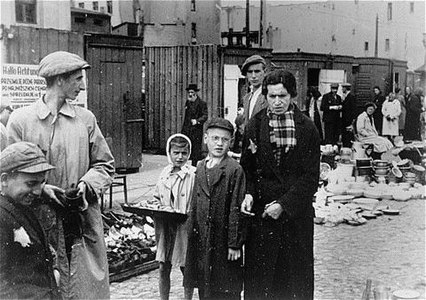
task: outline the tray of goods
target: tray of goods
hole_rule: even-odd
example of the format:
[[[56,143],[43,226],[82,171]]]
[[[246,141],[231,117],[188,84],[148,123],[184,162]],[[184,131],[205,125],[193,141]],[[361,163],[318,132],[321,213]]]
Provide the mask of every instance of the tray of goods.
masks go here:
[[[336,196],[329,197],[328,200],[332,201],[330,202],[341,203],[343,204],[351,202],[354,198],[354,196],[350,195],[334,195]]]
[[[121,204],[123,210],[127,212],[133,213],[137,215],[144,216],[150,216],[156,218],[173,221],[180,222],[185,222],[188,216],[189,215],[175,211],[171,206],[165,206],[143,202],[132,206]]]

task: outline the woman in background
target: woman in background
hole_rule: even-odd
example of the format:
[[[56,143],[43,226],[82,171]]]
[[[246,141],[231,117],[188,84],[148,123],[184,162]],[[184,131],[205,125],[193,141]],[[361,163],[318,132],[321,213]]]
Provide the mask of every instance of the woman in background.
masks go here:
[[[323,144],[323,133],[319,108],[320,106],[320,100],[321,94],[316,87],[309,87],[307,93],[307,100],[306,107],[308,114],[310,118],[314,123],[319,133],[321,144]]]

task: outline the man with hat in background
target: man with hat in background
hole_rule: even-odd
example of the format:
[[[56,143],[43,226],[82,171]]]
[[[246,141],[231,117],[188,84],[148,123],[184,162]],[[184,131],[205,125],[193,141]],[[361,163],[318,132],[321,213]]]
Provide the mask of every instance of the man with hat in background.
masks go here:
[[[65,238],[62,214],[42,204],[38,210],[39,216],[58,255],[58,268],[60,272],[60,288],[64,298],[89,299],[104,299],[110,297],[108,267],[99,198],[110,186],[114,172],[114,159],[92,112],[79,106],[70,104],[86,86],[83,77],[83,70],[90,67],[88,63],[77,55],[59,50],[44,57],[39,64],[39,76],[44,77],[47,83],[46,94],[32,105],[15,110],[12,114],[7,127],[8,133],[8,140],[10,144],[21,141],[28,141],[38,145],[46,153],[47,161],[58,167],[49,173],[43,192],[52,199],[59,201],[55,195],[63,193],[65,189],[75,186],[78,190],[77,196],[83,199],[83,204],[79,207],[82,227],[81,235],[71,240]]]
[[[191,141],[192,145],[192,150],[191,155],[192,165],[196,166],[198,161],[203,158],[202,153],[203,124],[207,121],[208,115],[207,104],[196,94],[199,90],[197,84],[190,83],[187,88],[188,96],[187,100],[185,104],[185,113],[184,120],[182,128],[181,133],[189,137]]]
[[[343,147],[352,147],[352,141],[354,140],[353,129],[352,125],[357,115],[356,101],[355,97],[351,91],[351,83],[342,83],[342,90],[344,97],[342,104],[342,143]]]
[[[43,153],[36,145],[26,142],[18,142],[4,149],[0,155],[1,174],[0,217],[0,299],[60,299],[61,297],[55,277],[59,278],[59,272],[53,269],[54,262],[47,238],[42,227],[32,209],[32,203],[41,196],[42,190],[46,177],[46,173],[55,168],[48,163]]]
[[[13,110],[10,105],[9,101],[5,99],[1,99],[0,108],[0,130],[1,134],[0,139],[0,145],[1,145],[0,149],[1,151],[6,148],[7,144],[7,134],[6,127],[9,117]]]
[[[245,124],[247,124],[249,120],[253,116],[268,105],[266,100],[264,96],[261,92],[261,88],[266,71],[266,62],[264,58],[259,55],[253,55],[246,59],[241,68],[241,72],[246,78],[250,85],[250,92],[244,96],[243,100]]]
[[[339,85],[338,83],[331,83],[330,87],[331,91],[323,96],[320,109],[323,111],[323,117],[325,136],[325,144],[329,144],[336,145],[339,140],[341,129],[341,121],[342,99],[337,93]]]

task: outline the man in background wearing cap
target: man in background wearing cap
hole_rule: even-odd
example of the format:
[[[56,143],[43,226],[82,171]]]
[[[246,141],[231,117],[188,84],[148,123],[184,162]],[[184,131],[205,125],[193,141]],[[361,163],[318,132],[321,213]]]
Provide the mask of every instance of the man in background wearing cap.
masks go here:
[[[0,148],[1,151],[6,148],[7,144],[7,135],[6,126],[8,122],[10,115],[11,114],[13,110],[10,105],[9,102],[4,99],[1,99],[0,108],[0,132],[1,130],[0,143],[1,147]]]
[[[26,142],[18,142],[4,149],[0,155],[1,170],[0,221],[0,299],[61,299],[53,268],[54,263],[47,239],[42,227],[31,208],[33,201],[39,198],[42,192],[42,187],[45,181],[47,171],[54,169],[47,161],[43,153],[36,145]]]
[[[78,196],[83,197],[85,205],[80,207],[83,227],[81,236],[70,243],[64,236],[63,223],[59,213],[56,218],[51,216],[54,212],[50,208],[43,206],[39,208],[40,216],[50,215],[46,220],[57,220],[44,225],[52,228],[48,233],[58,255],[58,267],[61,276],[60,285],[63,298],[92,299],[102,299],[109,298],[109,276],[101,213],[98,201],[101,194],[109,188],[115,170],[114,159],[91,111],[71,103],[85,87],[82,70],[88,68],[89,64],[77,55],[61,51],[48,54],[39,64],[39,75],[45,78],[47,83],[46,94],[32,105],[15,110],[12,114],[7,127],[9,143],[28,141],[38,145],[46,154],[48,161],[57,167],[48,176],[44,191],[50,197],[57,200],[55,193],[59,193],[75,185],[79,189]]]
[[[331,91],[323,96],[320,109],[323,111],[323,117],[325,136],[325,144],[329,144],[336,145],[339,140],[341,129],[341,119],[342,101],[341,97],[337,94],[339,83],[331,83],[330,87]]]
[[[241,68],[242,75],[246,76],[246,78],[250,85],[250,93],[246,94],[243,99],[244,112],[245,124],[247,124],[250,118],[258,113],[262,109],[267,107],[267,102],[265,98],[262,94],[261,89],[263,81],[266,71],[266,62],[264,58],[258,55],[253,55],[246,59],[244,63]]]
[[[187,88],[188,98],[185,104],[185,112],[184,121],[182,127],[181,133],[189,137],[191,141],[192,145],[191,160],[193,166],[197,166],[197,162],[203,158],[202,152],[202,148],[203,126],[207,119],[208,115],[207,104],[196,94],[199,90],[197,84],[189,84]]]
[[[245,176],[242,168],[237,161],[227,156],[234,130],[233,126],[229,121],[222,118],[214,118],[208,121],[204,140],[209,152],[207,158],[201,161],[197,166],[190,218],[188,222],[188,242],[184,281],[184,287],[189,288],[198,287],[200,299],[239,299],[243,281],[242,274],[242,257],[241,248],[244,241],[242,222],[239,210],[245,191]]]
[[[352,142],[354,139],[353,130],[352,126],[357,115],[356,101],[355,97],[351,91],[351,83],[343,83],[342,86],[342,90],[344,97],[342,104],[342,143],[343,147],[352,147]]]

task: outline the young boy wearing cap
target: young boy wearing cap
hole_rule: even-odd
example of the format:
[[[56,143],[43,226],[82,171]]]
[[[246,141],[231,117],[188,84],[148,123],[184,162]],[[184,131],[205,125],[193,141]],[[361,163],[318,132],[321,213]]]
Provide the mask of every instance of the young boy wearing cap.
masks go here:
[[[0,299],[56,299],[61,298],[53,269],[53,259],[47,239],[41,226],[31,208],[32,202],[41,195],[47,171],[55,168],[47,162],[41,150],[36,145],[26,142],[19,142],[6,147],[0,154],[1,169],[0,222]]]
[[[227,156],[234,129],[230,121],[220,118],[214,118],[208,122],[204,140],[209,152],[207,157],[198,164],[193,194],[188,233],[188,248],[186,260],[184,282],[184,287],[198,287],[200,299],[240,299],[240,293],[242,289],[242,257],[241,248],[244,241],[244,228],[240,214],[240,207],[245,194],[245,177],[242,167],[233,159]]]

